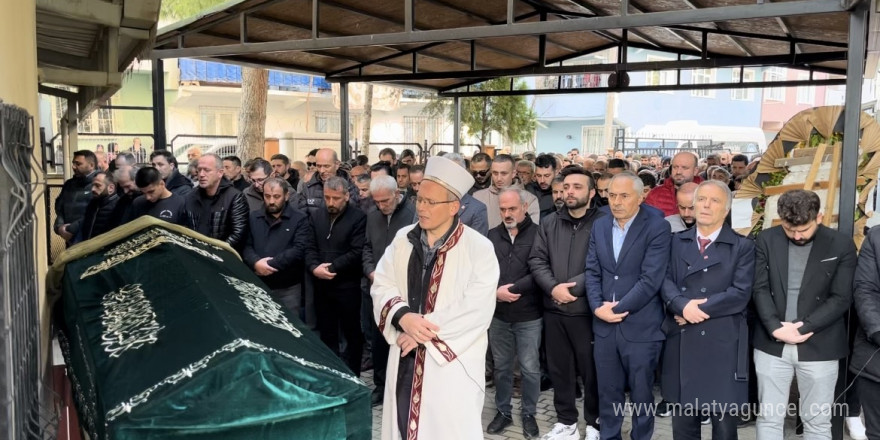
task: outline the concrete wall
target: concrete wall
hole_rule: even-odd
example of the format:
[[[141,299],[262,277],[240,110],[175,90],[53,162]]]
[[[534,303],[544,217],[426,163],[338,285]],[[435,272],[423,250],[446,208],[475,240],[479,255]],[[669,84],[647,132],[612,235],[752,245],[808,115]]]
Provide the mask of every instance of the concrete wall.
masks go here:
[[[6,103],[17,105],[27,110],[35,119],[35,127],[39,127],[40,110],[38,100],[38,87],[36,47],[36,8],[34,0],[0,0],[0,39],[0,98]],[[43,335],[43,342],[41,351],[43,362],[39,365],[44,366],[49,352],[48,313],[45,304],[45,288],[44,281],[47,268],[46,219],[45,210],[37,208],[36,213],[37,220],[35,225],[37,266],[37,280],[40,297],[40,305]],[[35,153],[38,161],[42,161],[42,150],[37,148]],[[35,202],[40,208],[43,202],[41,198]],[[32,180],[37,181],[37,175]]]

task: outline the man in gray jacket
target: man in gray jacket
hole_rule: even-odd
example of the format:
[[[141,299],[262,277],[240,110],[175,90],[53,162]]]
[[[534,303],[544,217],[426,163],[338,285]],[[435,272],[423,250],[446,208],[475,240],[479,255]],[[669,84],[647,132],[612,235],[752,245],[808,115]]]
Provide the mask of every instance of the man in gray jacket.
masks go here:
[[[391,176],[378,176],[370,182],[370,195],[377,208],[367,214],[366,233],[366,241],[363,251],[363,264],[364,274],[371,284],[376,266],[398,231],[405,226],[411,225],[416,214],[414,205],[398,192],[397,181]],[[381,403],[384,396],[385,374],[388,357],[389,346],[379,330],[376,321],[372,319],[370,325],[371,338],[372,342],[371,355],[373,362],[375,388],[372,395],[372,401],[374,405]]]
[[[584,385],[584,416],[587,426],[587,440],[598,440],[598,394],[592,348],[592,313],[585,295],[584,271],[592,224],[598,218],[606,214],[596,208],[590,208],[590,202],[595,193],[594,182],[589,173],[578,166],[562,169],[565,207],[556,213],[548,215],[542,220],[529,259],[529,265],[536,283],[543,292],[545,344],[549,375],[554,387],[554,404],[558,419],[548,435],[552,439],[573,437],[578,431],[578,414],[575,395],[579,373]]]

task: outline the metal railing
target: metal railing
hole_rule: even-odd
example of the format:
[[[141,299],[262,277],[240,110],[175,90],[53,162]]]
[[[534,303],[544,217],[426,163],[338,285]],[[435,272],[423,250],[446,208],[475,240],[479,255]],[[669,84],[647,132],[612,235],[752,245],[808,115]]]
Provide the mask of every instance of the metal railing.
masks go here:
[[[0,387],[0,438],[12,440],[42,438],[44,429],[41,417],[39,368],[40,350],[40,332],[34,226],[36,218],[32,197],[33,187],[32,176],[34,157],[33,144],[35,135],[32,117],[23,109],[0,102],[0,188],[4,189],[0,194],[0,296]]]

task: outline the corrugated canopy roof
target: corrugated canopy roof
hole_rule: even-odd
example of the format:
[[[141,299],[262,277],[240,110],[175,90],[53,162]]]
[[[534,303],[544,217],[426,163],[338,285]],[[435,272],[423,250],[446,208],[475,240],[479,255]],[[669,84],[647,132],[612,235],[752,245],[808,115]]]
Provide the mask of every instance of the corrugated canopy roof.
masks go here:
[[[155,45],[157,58],[196,57],[326,76],[329,81],[371,81],[448,91],[492,77],[567,73],[584,70],[576,67],[558,67],[560,62],[612,47],[637,47],[691,56],[689,68],[746,65],[782,65],[845,74],[849,21],[849,12],[860,0],[769,1],[741,0],[370,0],[235,0],[193,19],[161,29]],[[639,67],[616,65],[591,68],[595,71],[653,70],[667,66],[645,64]]]

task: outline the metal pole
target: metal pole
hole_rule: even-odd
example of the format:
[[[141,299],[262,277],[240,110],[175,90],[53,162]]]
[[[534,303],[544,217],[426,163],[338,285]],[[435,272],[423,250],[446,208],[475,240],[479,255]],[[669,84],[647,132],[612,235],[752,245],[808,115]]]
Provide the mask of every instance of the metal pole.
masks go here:
[[[460,98],[456,96],[453,99],[454,120],[453,147],[453,152],[458,153],[460,152],[460,146],[461,138],[460,140],[461,128],[461,105]]]
[[[154,150],[163,149],[167,149],[166,138],[166,134],[165,113],[166,109],[164,92],[165,88],[164,75],[164,59],[154,59],[152,69],[152,89],[153,111],[154,149]]]
[[[351,154],[349,142],[349,121],[350,117],[349,112],[348,82],[342,82],[340,85],[340,137],[341,146],[340,151],[340,158],[343,162],[347,161],[351,158]]]
[[[838,230],[847,235],[853,235],[856,191],[856,181],[859,153],[859,131],[861,108],[861,100],[864,63],[865,59],[867,12],[866,3],[861,3],[850,13],[849,37],[844,115],[844,133],[841,176],[848,176],[841,179]]]

